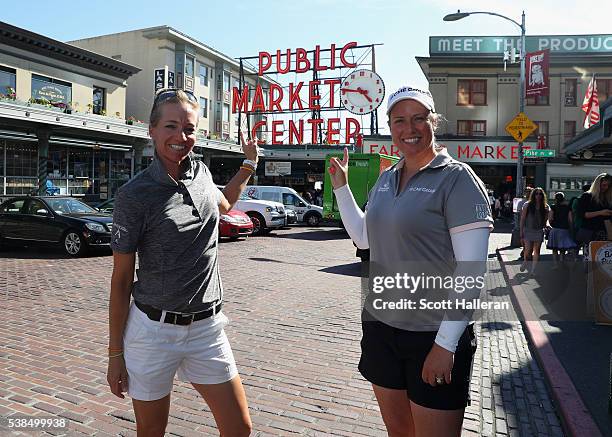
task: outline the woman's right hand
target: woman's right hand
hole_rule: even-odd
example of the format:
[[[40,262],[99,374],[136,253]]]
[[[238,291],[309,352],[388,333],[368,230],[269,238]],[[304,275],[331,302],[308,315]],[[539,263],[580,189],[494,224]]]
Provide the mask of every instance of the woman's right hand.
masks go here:
[[[122,399],[124,398],[123,393],[128,391],[128,375],[123,354],[122,356],[109,358],[107,373],[107,381],[113,394]]]
[[[341,162],[335,157],[330,158],[330,165],[329,172],[332,185],[334,189],[340,188],[348,183],[348,165],[349,157],[348,150],[345,146],[344,151],[344,156]]]

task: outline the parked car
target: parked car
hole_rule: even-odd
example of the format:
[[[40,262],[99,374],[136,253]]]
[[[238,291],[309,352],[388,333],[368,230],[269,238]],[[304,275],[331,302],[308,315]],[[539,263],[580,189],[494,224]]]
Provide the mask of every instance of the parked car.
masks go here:
[[[251,235],[253,232],[253,223],[248,215],[241,211],[233,209],[225,214],[220,214],[219,225],[219,237],[227,237],[233,240]]]
[[[96,209],[101,212],[109,214],[112,214],[114,209],[114,198],[112,198],[95,205],[95,209]]]
[[[262,235],[268,233],[273,229],[277,229],[285,225],[286,217],[285,209],[282,204],[276,202],[260,200],[255,199],[247,195],[243,192],[234,207],[234,209],[244,212],[250,217],[254,226],[253,235]],[[224,186],[217,186],[222,190]]]
[[[294,190],[288,187],[274,186],[247,186],[245,190],[246,194],[257,199],[272,201],[282,203],[286,210],[294,210],[297,215],[297,221],[312,226],[318,226],[321,222],[323,211],[322,207],[309,203]]]
[[[111,239],[112,215],[102,213],[74,198],[67,196],[19,196],[7,200],[0,205],[0,244],[8,242],[23,244],[58,244],[69,256],[82,256],[90,247],[109,247]]]

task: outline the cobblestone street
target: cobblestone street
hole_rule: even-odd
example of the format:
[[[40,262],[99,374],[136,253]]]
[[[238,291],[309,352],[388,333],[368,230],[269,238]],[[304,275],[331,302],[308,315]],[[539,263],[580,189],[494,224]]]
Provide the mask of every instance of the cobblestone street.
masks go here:
[[[227,329],[249,400],[255,435],[309,435],[382,436],[386,434],[371,387],[356,370],[360,352],[359,269],[353,245],[338,228],[297,228],[262,237],[220,244],[221,272],[225,290],[225,312],[230,319]],[[43,414],[66,417],[70,421],[67,435],[136,435],[131,402],[114,397],[106,386],[107,308],[112,258],[106,253],[79,259],[68,259],[51,250],[14,249],[0,253],[0,281],[5,321],[0,327],[0,415],[23,414]],[[537,363],[532,358],[520,322],[477,322],[478,344],[471,389],[473,403],[466,411],[463,436],[497,436],[564,435]],[[211,413],[189,385],[176,382],[173,394],[168,435],[217,435]],[[488,292],[510,297],[497,259],[489,258]],[[492,254],[498,242],[492,237]]]

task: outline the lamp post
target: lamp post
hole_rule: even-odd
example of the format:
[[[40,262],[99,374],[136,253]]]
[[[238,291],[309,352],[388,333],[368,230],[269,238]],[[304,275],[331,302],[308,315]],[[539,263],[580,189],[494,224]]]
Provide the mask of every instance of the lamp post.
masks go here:
[[[442,19],[445,21],[456,21],[464,18],[470,15],[481,14],[496,16],[511,22],[516,25],[521,29],[520,57],[520,74],[519,97],[519,111],[524,113],[525,105],[525,39],[526,32],[525,23],[525,11],[522,12],[522,19],[520,24],[516,21],[506,16],[492,12],[483,11],[471,12],[462,12],[458,10],[457,13],[448,14]],[[523,177],[523,141],[518,143],[518,153],[516,175],[516,187],[515,196],[518,198],[522,197],[523,193],[522,181]],[[519,225],[520,211],[518,211],[514,219],[514,227],[512,237],[512,246],[520,246]]]

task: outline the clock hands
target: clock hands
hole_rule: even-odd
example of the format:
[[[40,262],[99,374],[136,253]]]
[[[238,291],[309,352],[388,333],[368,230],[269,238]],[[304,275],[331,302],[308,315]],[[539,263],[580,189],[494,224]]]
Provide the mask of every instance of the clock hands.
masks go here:
[[[359,86],[357,89],[353,89],[345,88],[342,89],[343,94],[344,94],[348,92],[354,92],[358,93],[362,95],[370,102],[372,102],[372,100],[369,96],[368,94],[369,94],[368,90],[361,89]]]

